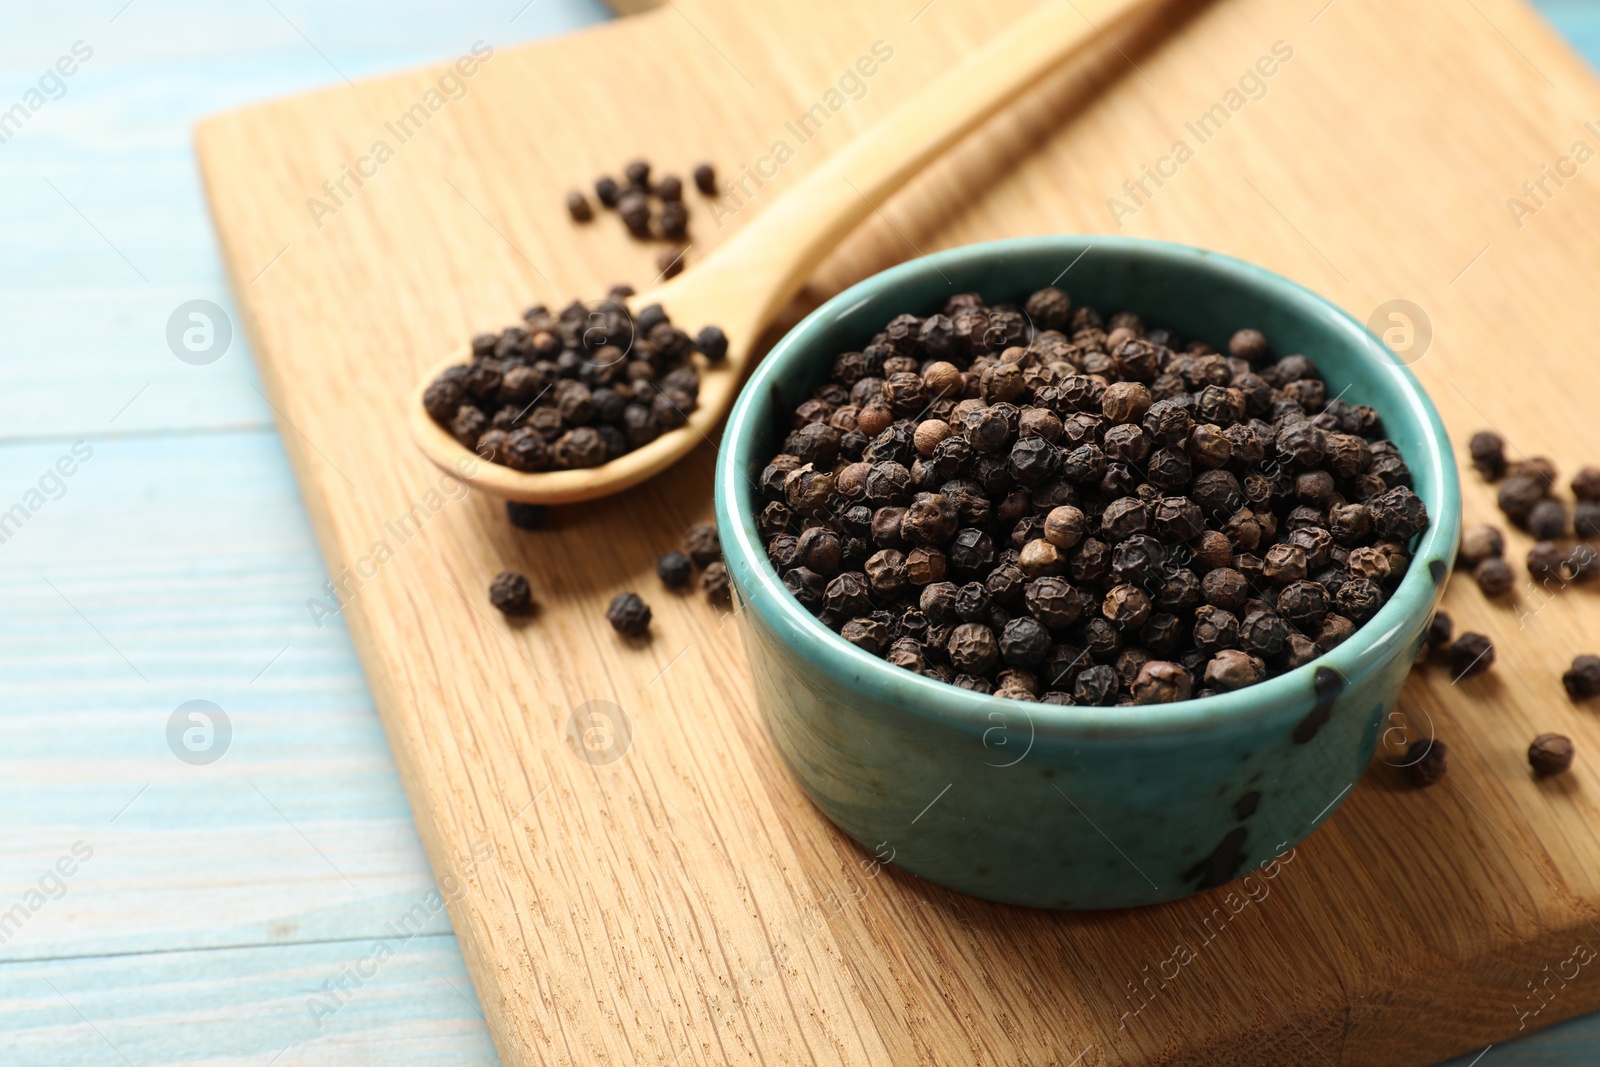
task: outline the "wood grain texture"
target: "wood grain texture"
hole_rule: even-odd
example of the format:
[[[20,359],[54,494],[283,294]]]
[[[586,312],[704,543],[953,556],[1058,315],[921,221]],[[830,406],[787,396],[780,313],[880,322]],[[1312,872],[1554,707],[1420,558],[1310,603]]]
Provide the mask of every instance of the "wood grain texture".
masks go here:
[[[0,1006],[7,1020],[0,1041],[8,1064],[24,1067],[80,1067],[104,1064],[194,1064],[209,1067],[342,1067],[404,1064],[408,1067],[494,1067],[498,1062],[452,936],[434,935],[380,942],[377,938],[312,944],[0,964]]]
[[[194,166],[190,124],[203,111],[339,80],[317,48],[353,78],[447,54],[456,39],[555,32],[605,16],[593,0],[547,0],[521,14],[493,0],[438,5],[414,2],[248,5],[98,2],[9,9],[0,45],[3,110],[77,39],[93,45],[96,56],[0,150],[0,510],[9,509],[79,437],[96,450],[66,486],[0,548],[0,915],[8,913],[77,840],[95,852],[22,926],[0,922],[0,1063],[18,1066],[123,1062],[49,988],[52,981],[141,1064],[226,1063],[288,1064],[495,1064],[496,1059],[443,911],[429,911],[419,937],[324,1028],[314,1028],[305,1001],[435,888],[342,620],[316,628],[304,605],[327,579],[242,336],[222,360],[204,368],[179,363],[164,341],[166,319],[178,302],[200,296],[231,307]],[[236,731],[228,756],[211,768],[181,765],[165,745],[166,718],[180,700],[209,697],[230,711]]]
[[[1433,729],[1453,746],[1450,783],[1418,795],[1380,765],[1274,886],[1141,1010],[1126,991],[1219,905],[1215,895],[1129,913],[1048,916],[951,896],[890,870],[868,879],[862,853],[821,820],[782,771],[755,715],[733,628],[698,602],[656,595],[657,637],[644,649],[622,646],[600,621],[600,606],[620,588],[654,588],[649,564],[708,503],[710,445],[669,475],[619,499],[566,512],[538,536],[512,532],[488,500],[443,510],[368,581],[347,614],[436,873],[459,871],[472,841],[494,849],[451,916],[506,1063],[565,1062],[1419,1062],[1513,1036],[1531,983],[1592,937],[1600,882],[1591,763],[1558,783],[1534,784],[1522,764],[1527,738],[1547,728],[1572,734],[1583,753],[1600,745],[1591,712],[1568,705],[1556,679],[1567,658],[1600,638],[1592,592],[1491,607],[1458,582],[1446,601],[1461,625],[1491,633],[1503,651],[1496,675],[1462,682],[1420,671],[1402,702],[1411,731]],[[813,298],[919,251],[1018,233],[1116,228],[1108,204],[1281,40],[1295,55],[1123,224],[1122,231],[1204,244],[1268,264],[1329,294],[1361,317],[1390,298],[1414,299],[1431,317],[1436,340],[1416,367],[1457,437],[1492,422],[1523,452],[1556,454],[1569,467],[1600,452],[1575,359],[1600,322],[1591,300],[1597,192],[1585,174],[1517,228],[1504,203],[1600,115],[1600,92],[1588,71],[1523,6],[1234,1],[1169,15],[1159,40],[1126,39],[1058,79],[916,181],[817,273]],[[876,39],[891,42],[896,56],[727,223],[736,227],[818,159],[1027,6],[893,3],[760,11],[696,0],[547,46],[503,50],[319,230],[305,203],[424,95],[438,73],[419,71],[234,114],[201,127],[201,159],[228,263],[330,570],[356,563],[437,479],[404,440],[402,407],[413,374],[467,331],[509,321],[530,298],[556,302],[650,276],[649,254],[606,225],[573,236],[559,191],[636,153],[678,170],[709,154],[731,175],[756,162]],[[571,709],[594,697],[618,701],[635,726],[627,757],[605,768],[578,761],[562,739]],[[480,589],[504,565],[529,572],[545,612],[515,629],[485,612]],[[1530,1024],[1542,1025],[1600,1005],[1593,980],[1570,982]],[[577,107],[565,87],[621,53],[631,58]],[[1467,520],[1491,518],[1491,492],[1468,476]],[[715,245],[719,230],[702,207],[695,240]],[[249,284],[287,242],[296,250]]]

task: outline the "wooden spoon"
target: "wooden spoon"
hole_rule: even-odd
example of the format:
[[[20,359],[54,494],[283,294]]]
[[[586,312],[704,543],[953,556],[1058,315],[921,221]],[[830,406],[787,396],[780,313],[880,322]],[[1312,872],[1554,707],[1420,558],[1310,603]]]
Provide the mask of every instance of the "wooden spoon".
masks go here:
[[[448,366],[471,361],[466,345],[427,371],[411,399],[411,435],[431,461],[491,495],[528,503],[565,504],[598,498],[625,490],[663,471],[702,442],[729,411],[758,338],[829,251],[886,198],[958,140],[1062,62],[1157,0],[1050,0],[1000,34],[810,172],[720,248],[683,275],[627,300],[633,312],[659,302],[674,323],[693,335],[705,324],[721,325],[730,340],[727,358],[714,366],[695,354],[700,380],[698,404],[686,424],[621,457],[594,468],[528,473],[478,459],[424,411],[421,395],[429,383]]]

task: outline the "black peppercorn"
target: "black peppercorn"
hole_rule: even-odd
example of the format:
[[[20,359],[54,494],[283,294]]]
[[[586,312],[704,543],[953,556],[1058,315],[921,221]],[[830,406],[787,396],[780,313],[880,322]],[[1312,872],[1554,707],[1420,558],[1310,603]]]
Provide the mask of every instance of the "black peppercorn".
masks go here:
[[[1448,769],[1448,750],[1444,743],[1435,739],[1429,738],[1416,741],[1408,747],[1402,766],[1404,774],[1415,787],[1427,787],[1436,784],[1444,778]]]
[[[656,567],[657,573],[664,585],[669,588],[678,589],[686,587],[692,579],[692,562],[688,556],[679,551],[669,551],[658,559]]]
[[[1120,680],[1113,667],[1106,665],[1097,665],[1088,668],[1077,675],[1073,685],[1073,695],[1076,703],[1085,706],[1108,706],[1117,692]]]
[[[1548,483],[1537,477],[1523,474],[1510,475],[1501,483],[1497,493],[1497,503],[1502,512],[1517,525],[1524,525],[1537,504],[1544,498]]]
[[[1562,675],[1562,682],[1570,698],[1575,701],[1590,699],[1600,695],[1600,657],[1584,654],[1574,658],[1570,668]]]
[[[1534,537],[1540,540],[1553,540],[1567,535],[1569,531],[1570,521],[1566,508],[1560,501],[1548,499],[1538,501],[1530,510],[1526,520],[1527,531]]]
[[[634,592],[624,592],[616,595],[610,603],[606,611],[607,620],[617,632],[630,637],[640,637],[647,633],[651,622],[651,611],[647,604]]]
[[[1513,573],[1505,560],[1499,557],[1491,557],[1481,561],[1474,569],[1473,576],[1485,596],[1498,597],[1510,592],[1514,583]]]
[[[513,501],[506,501],[506,509],[508,518],[512,525],[525,530],[536,530],[542,528],[548,515],[548,509],[545,505],[530,504]]]
[[[706,565],[700,577],[700,587],[711,603],[721,606],[731,604],[732,588],[726,566],[720,559]]]
[[[1495,655],[1492,643],[1485,635],[1472,632],[1464,632],[1449,646],[1449,656],[1451,668],[1457,679],[1478,674],[1490,668],[1494,664]]]
[[[1434,613],[1426,633],[1426,647],[1430,649],[1439,649],[1447,647],[1451,642],[1453,634],[1453,620],[1448,614],[1441,610]]]
[[[1504,454],[1505,443],[1499,434],[1492,431],[1479,431],[1474,433],[1469,442],[1469,451],[1474,467],[1488,480],[1497,480],[1505,473],[1506,461]]]
[[[503,571],[494,579],[489,588],[489,598],[492,605],[506,615],[529,615],[534,609],[530,584],[524,576],[510,571]]]

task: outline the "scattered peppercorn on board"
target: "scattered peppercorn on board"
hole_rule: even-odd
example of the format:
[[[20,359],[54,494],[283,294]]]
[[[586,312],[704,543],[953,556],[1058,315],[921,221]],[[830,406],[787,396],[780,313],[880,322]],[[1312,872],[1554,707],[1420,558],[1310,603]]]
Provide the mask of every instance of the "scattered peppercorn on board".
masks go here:
[[[430,854],[502,1058],[513,1067],[539,1063],[1427,1063],[1600,1007],[1600,985],[1573,975],[1600,939],[1599,708],[1570,703],[1559,679],[1573,655],[1600,647],[1600,606],[1592,589],[1533,590],[1519,566],[1529,539],[1510,532],[1518,599],[1494,605],[1459,575],[1445,598],[1456,625],[1494,638],[1498,666],[1457,683],[1438,666],[1416,671],[1372,769],[1329,822],[1251,895],[1225,889],[1137,912],[1051,915],[991,905],[923,885],[848,842],[807,803],[770,746],[755,708],[735,622],[696,596],[663,591],[653,561],[709,510],[712,443],[670,473],[621,497],[558,512],[541,532],[513,529],[498,502],[463,494],[407,441],[405,408],[419,374],[473,332],[514,322],[525,304],[600,298],[614,282],[650,283],[655,255],[606,214],[583,227],[568,219],[563,194],[635,155],[681,175],[708,157],[736,187],[714,207],[691,193],[689,267],[808,169],[1032,3],[1024,0],[739,5],[728,0],[683,0],[555,43],[460,45],[461,61],[214,117],[198,130],[201,163],[240,310]],[[1036,232],[1119,232],[1205,245],[1279,269],[1379,325],[1430,390],[1463,457],[1466,522],[1499,521],[1491,490],[1464,463],[1466,437],[1488,425],[1507,435],[1511,455],[1550,455],[1566,473],[1600,457],[1589,351],[1600,332],[1600,188],[1585,167],[1599,143],[1600,83],[1521,3],[1225,0],[1163,12],[1157,30],[1123,36],[1036,91],[892,200],[817,273],[809,301],[921,251]],[[1413,790],[1388,762],[1429,731],[1450,745],[1450,774],[1430,790]],[[623,709],[612,763],[580,758],[570,738],[597,699]],[[1578,757],[1567,776],[1536,782],[1526,764],[1528,742],[1545,731],[1573,737]],[[633,588],[655,609],[650,642],[621,639],[604,620],[606,603]],[[505,620],[488,605],[488,582],[504,568],[530,576],[537,614]]]

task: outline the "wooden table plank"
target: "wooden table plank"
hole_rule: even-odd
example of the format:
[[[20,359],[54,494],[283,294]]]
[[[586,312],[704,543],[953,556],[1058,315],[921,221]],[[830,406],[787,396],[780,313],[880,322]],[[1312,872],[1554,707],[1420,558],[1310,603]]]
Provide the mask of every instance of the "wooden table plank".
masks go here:
[[[437,935],[324,943],[0,965],[0,1046],[12,1067],[83,1067],[94,1064],[173,1065],[203,1067],[494,1067],[498,1062],[453,937]]]
[[[0,597],[10,608],[0,623],[0,667],[8,696],[0,720],[0,886],[27,886],[79,839],[95,852],[62,900],[42,910],[0,944],[0,960],[369,936],[433,886],[342,624],[332,616],[320,630],[305,606],[325,580],[274,434],[258,432],[100,439],[66,488],[0,548]],[[181,703],[197,698],[216,702],[232,720],[232,747],[209,767],[180,763],[167,743],[167,719]],[[0,466],[35,477],[68,450],[68,442],[0,445]],[[441,915],[428,928],[448,929]]]

